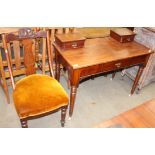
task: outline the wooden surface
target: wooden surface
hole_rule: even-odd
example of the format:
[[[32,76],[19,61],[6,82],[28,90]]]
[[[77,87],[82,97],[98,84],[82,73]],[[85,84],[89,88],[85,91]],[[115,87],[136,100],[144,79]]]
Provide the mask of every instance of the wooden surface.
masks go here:
[[[0,34],[5,33],[18,32],[19,28],[20,27],[0,27]]]
[[[117,28],[119,29],[111,30],[110,31],[110,36],[116,40],[122,43],[125,43],[133,41],[136,34],[134,33],[132,33],[134,32],[126,28]]]
[[[109,120],[103,122],[98,125],[94,127],[98,128],[115,128],[119,127],[128,128],[154,128],[155,126],[155,99],[150,100],[152,101],[148,101],[139,106],[121,114]]]
[[[83,40],[87,39],[85,38],[79,34],[77,33],[72,33],[68,34],[57,34],[54,36],[62,42],[68,42],[77,41]]]
[[[109,37],[105,37],[100,44],[96,46],[96,42],[95,44],[91,43],[92,44],[84,48],[75,49],[71,50],[67,50],[64,52],[57,46],[55,44],[55,46],[59,52],[63,57],[69,64],[71,66],[74,68],[80,68],[95,65],[110,62],[117,60],[128,58],[137,57],[135,56],[145,55],[149,53],[149,49],[144,46],[139,44],[135,42],[127,43],[123,43],[125,44],[120,43],[114,39],[113,39]]]
[[[107,38],[102,38],[102,42],[98,43],[92,41],[90,45],[83,48],[76,49],[70,50],[62,50],[58,45],[54,44],[54,48],[56,53],[56,78],[59,82],[60,76],[60,62],[68,71],[68,77],[70,82],[69,82],[71,87],[70,96],[70,109],[69,113],[70,117],[72,116],[73,112],[76,95],[77,90],[80,80],[81,80],[89,76],[101,73],[109,72],[110,71],[114,71],[133,66],[137,65],[139,66],[139,70],[136,77],[131,90],[131,94],[133,94],[135,90],[140,77],[147,63],[149,57],[152,52],[147,48],[142,45],[135,42],[127,43],[122,44],[115,40],[109,37],[105,37]]]
[[[58,46],[62,48],[60,49],[69,50],[67,49],[72,49],[84,47],[85,38],[78,34],[79,33],[74,34],[76,33],[71,33],[67,34],[56,34],[55,37],[55,41],[57,45],[60,45]]]

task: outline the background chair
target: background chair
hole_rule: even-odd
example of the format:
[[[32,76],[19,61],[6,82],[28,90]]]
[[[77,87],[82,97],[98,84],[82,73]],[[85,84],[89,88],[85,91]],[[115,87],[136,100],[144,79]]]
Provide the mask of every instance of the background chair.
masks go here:
[[[46,44],[46,40],[43,38],[39,38],[38,40],[37,38],[36,45],[37,43],[36,50],[36,59],[38,67],[42,72],[44,75],[45,73],[45,72],[49,71],[49,66],[47,62],[48,62],[48,57]],[[53,50],[53,48],[52,44],[54,43],[55,39],[55,34],[61,34],[65,33],[65,34],[69,33],[73,33],[75,32],[75,28],[66,28],[68,27],[64,28],[60,27],[59,28],[53,27],[47,28],[39,27],[41,28],[37,28],[36,31],[43,30],[49,29],[48,30],[49,32],[50,42],[52,53],[51,51],[53,59],[55,58]],[[53,62],[53,69],[55,72],[55,65]]]
[[[49,60],[47,52],[47,47],[45,38],[38,38],[36,42],[38,44],[34,47],[36,47],[36,50],[35,50],[37,54],[36,55],[36,60],[38,68],[42,71],[43,75],[44,74],[49,71],[48,58]],[[48,29],[49,33],[50,43],[52,53],[51,51],[51,53],[54,60],[55,58],[55,54],[53,48],[53,46],[52,46],[55,41],[55,34],[61,34],[76,33],[76,28],[70,27],[61,27],[57,28],[59,27],[53,27],[47,28],[39,27],[41,28],[37,28],[36,31],[43,30],[44,30]],[[61,66],[60,67],[62,71],[61,73],[67,82],[69,88],[70,83],[69,85],[68,75],[67,77],[66,73],[66,69]],[[55,65],[55,61],[52,62],[54,62],[53,65],[53,71],[55,72],[56,67]]]
[[[65,91],[61,85],[53,78],[47,75],[35,74],[36,73],[35,62],[35,54],[32,49],[33,49],[33,39],[40,38],[45,38],[47,46],[47,51],[49,59],[49,69],[52,76],[54,77],[54,75],[52,65],[52,61],[51,48],[49,39],[49,31],[41,31],[34,33],[31,29],[26,28],[26,29],[20,29],[18,35],[12,34],[3,34],[2,36],[5,53],[8,66],[8,69],[13,89],[13,97],[14,103],[16,110],[21,122],[22,127],[28,127],[27,122],[27,120],[38,117],[46,115],[57,110],[61,109],[61,125],[64,126],[67,107],[68,105],[68,97]],[[13,76],[13,66],[11,63],[11,59],[9,51],[9,48],[12,43],[15,44],[16,42],[16,46],[13,46],[13,49],[19,49],[14,51],[15,55],[19,55],[21,49],[19,47],[19,42],[21,42],[23,49],[22,47],[23,53],[23,63],[22,63],[18,63],[19,67],[22,64],[25,66],[25,74],[29,76],[27,76],[20,80],[15,84]]]

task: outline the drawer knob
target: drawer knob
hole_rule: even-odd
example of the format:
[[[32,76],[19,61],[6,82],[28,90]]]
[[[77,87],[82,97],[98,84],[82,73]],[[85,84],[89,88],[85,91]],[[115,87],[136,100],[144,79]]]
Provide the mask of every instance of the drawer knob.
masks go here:
[[[116,63],[115,65],[118,69],[121,65],[121,63]]]
[[[129,38],[127,38],[127,41],[131,41],[131,39]]]
[[[77,46],[77,43],[73,43],[72,46],[74,48],[78,47]]]

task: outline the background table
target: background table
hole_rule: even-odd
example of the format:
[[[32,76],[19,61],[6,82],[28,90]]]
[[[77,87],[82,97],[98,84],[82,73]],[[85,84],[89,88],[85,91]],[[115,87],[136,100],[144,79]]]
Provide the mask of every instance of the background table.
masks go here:
[[[16,27],[6,27],[8,28],[4,27],[0,27],[0,34],[5,33],[6,33],[16,32],[20,29]]]

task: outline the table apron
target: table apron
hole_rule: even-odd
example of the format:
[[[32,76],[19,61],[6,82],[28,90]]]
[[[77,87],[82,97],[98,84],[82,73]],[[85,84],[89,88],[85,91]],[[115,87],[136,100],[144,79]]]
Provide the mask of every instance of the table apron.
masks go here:
[[[102,64],[100,64],[92,66],[85,67],[80,69],[80,77],[83,77],[95,74],[101,73],[108,72],[121,69],[126,68],[127,68],[137,65],[144,65],[145,67],[146,63],[147,57],[145,54],[144,56],[140,56],[132,58],[124,59],[115,61]]]

